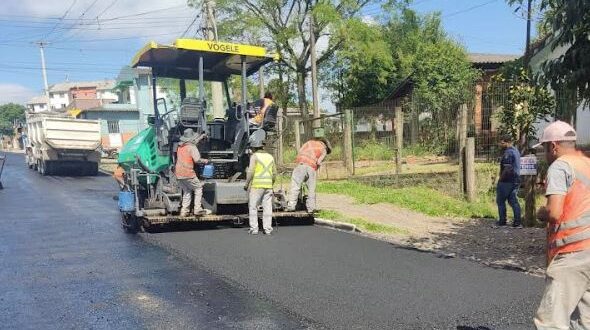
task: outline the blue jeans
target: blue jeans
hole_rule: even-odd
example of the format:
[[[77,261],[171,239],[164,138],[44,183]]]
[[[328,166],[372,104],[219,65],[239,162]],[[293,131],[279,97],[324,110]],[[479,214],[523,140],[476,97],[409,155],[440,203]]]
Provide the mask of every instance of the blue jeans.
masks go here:
[[[507,200],[513,211],[514,217],[514,224],[518,226],[521,222],[521,209],[517,197],[519,183],[502,182],[498,182],[497,186],[496,197],[496,201],[498,206],[499,218],[499,224],[506,224],[506,202]]]

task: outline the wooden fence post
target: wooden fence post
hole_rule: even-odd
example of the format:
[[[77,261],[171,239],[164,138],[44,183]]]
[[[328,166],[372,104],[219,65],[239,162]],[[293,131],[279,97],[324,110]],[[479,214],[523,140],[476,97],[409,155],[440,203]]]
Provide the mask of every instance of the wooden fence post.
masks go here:
[[[470,137],[466,139],[465,154],[464,171],[465,191],[465,195],[468,201],[471,202],[475,201],[476,197],[476,183],[475,160],[475,137]]]
[[[536,175],[525,176],[525,208],[524,227],[534,227],[536,224],[536,197],[535,188],[537,177]]]
[[[295,142],[296,152],[298,152],[301,147],[300,125],[300,120],[295,120],[294,122],[294,126]]]
[[[399,106],[394,108],[395,114],[395,123],[396,149],[395,153],[396,169],[396,174],[402,174],[402,159],[403,137],[403,114],[402,107]]]
[[[352,110],[346,109],[344,112],[344,127],[343,131],[344,135],[343,141],[344,145],[344,160],[348,175],[353,175],[354,173],[353,149],[352,142],[352,136],[353,132],[352,123],[353,119]]]
[[[283,109],[279,109],[277,116],[277,130],[279,134],[277,142],[277,158],[276,158],[278,166],[282,166],[284,163],[284,141],[283,120]]]
[[[459,164],[459,186],[461,194],[465,194],[465,179],[464,175],[465,159],[465,149],[467,137],[467,108],[466,104],[462,104],[459,109],[458,114],[457,143],[457,153]]]

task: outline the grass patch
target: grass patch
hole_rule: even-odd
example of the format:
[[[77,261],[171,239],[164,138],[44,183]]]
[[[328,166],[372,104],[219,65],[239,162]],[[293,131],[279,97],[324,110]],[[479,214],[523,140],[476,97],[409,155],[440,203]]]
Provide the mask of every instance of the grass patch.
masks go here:
[[[496,211],[494,204],[486,200],[482,200],[472,203],[456,198],[452,197],[437,190],[430,188],[416,186],[400,188],[382,187],[375,187],[356,182],[344,181],[338,182],[320,182],[317,187],[318,192],[338,194],[343,194],[354,198],[358,203],[365,204],[388,203],[428,215],[433,216],[471,218],[496,217]]]
[[[356,225],[360,230],[367,232],[382,234],[389,234],[406,235],[410,233],[406,230],[391,226],[371,222],[361,218],[351,218],[345,216],[339,212],[331,210],[319,210],[318,216],[323,219],[332,220],[348,223]]]

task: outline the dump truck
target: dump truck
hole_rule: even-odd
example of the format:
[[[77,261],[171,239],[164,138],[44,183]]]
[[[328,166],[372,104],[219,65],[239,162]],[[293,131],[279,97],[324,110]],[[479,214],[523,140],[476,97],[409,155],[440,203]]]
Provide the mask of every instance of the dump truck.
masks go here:
[[[125,188],[119,193],[119,205],[123,229],[132,234],[144,228],[148,230],[167,224],[182,222],[232,222],[239,225],[247,220],[248,206],[248,192],[244,190],[246,171],[251,153],[249,145],[254,139],[263,140],[268,147],[280,132],[275,131],[278,107],[273,106],[266,110],[262,125],[254,126],[248,121],[254,107],[245,97],[233,102],[229,81],[233,77],[239,77],[241,81],[241,95],[248,96],[246,81],[250,75],[258,72],[261,67],[278,59],[276,55],[268,54],[265,48],[248,45],[193,39],[178,39],[171,45],[164,45],[151,42],[138,52],[132,62],[132,66],[151,70],[154,114],[148,118],[148,127],[129,140],[119,153],[118,164],[125,172]],[[200,152],[214,167],[213,176],[201,177],[203,185],[202,206],[212,212],[207,215],[180,216],[181,200],[181,190],[173,172],[177,150],[183,131],[190,128],[198,134],[208,136],[198,146]],[[313,222],[313,215],[301,208],[293,212],[286,212],[286,199],[283,191],[276,190],[273,201],[273,217],[275,221],[287,220],[308,224]],[[227,108],[222,118],[214,118],[206,97],[205,82],[218,82],[222,84]],[[156,89],[161,79],[170,86],[171,81],[177,82],[180,99],[179,108],[175,109],[164,99],[156,97]],[[202,168],[196,168],[196,173],[202,173]]]
[[[101,155],[99,149],[101,142],[101,126],[99,120],[91,120],[77,119],[63,113],[43,113],[41,114],[28,114],[26,120],[25,156],[26,165],[31,169],[35,169],[42,175],[52,175],[56,174],[97,176]]]

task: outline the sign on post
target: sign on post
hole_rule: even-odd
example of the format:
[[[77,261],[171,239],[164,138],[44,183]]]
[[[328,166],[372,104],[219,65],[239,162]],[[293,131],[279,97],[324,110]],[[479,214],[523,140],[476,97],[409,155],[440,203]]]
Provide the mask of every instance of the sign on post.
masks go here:
[[[537,160],[536,156],[526,156],[521,158],[520,167],[520,175],[525,176],[533,176],[537,175]]]

